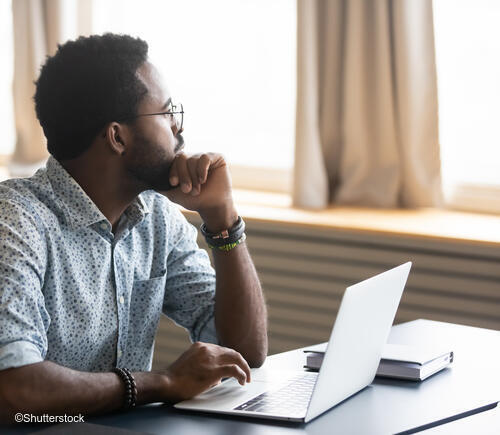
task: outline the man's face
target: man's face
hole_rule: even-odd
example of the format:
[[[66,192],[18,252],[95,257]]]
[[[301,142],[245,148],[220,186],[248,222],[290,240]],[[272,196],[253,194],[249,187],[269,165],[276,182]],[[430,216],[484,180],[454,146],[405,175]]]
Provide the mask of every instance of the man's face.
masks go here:
[[[161,190],[167,190],[172,188],[169,182],[169,171],[176,154],[183,148],[184,142],[181,133],[177,131],[171,115],[155,115],[151,116],[139,116],[131,126],[133,133],[133,142],[126,160],[126,169],[131,176],[148,189]],[[147,62],[138,69],[137,74],[149,91],[139,105],[137,115],[169,111],[172,106],[172,102],[157,70],[151,63]]]

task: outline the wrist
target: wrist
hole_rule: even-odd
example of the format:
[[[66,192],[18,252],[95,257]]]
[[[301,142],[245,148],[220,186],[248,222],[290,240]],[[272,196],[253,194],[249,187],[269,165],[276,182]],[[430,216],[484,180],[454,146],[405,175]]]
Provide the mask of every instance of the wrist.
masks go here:
[[[237,222],[238,218],[238,214],[233,204],[225,207],[218,207],[208,210],[200,211],[199,213],[208,231],[212,233],[216,233],[230,228]]]
[[[170,382],[167,376],[158,372],[138,372],[133,374],[136,380],[137,386],[137,404],[139,405],[158,402],[169,402],[168,393],[170,390]]]

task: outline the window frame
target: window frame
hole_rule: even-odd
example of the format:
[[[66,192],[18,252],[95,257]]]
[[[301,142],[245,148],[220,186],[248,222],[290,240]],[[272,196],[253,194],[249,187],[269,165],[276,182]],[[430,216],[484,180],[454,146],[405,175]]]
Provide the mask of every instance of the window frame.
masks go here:
[[[477,213],[481,213],[500,214],[500,185],[489,185],[465,183],[457,183],[443,186],[444,201],[446,209],[455,210],[459,210]]]
[[[440,138],[439,136],[441,157],[442,191],[443,191],[444,207],[451,210],[463,210],[471,212],[500,214],[500,182],[497,184],[492,184],[485,181],[469,181],[450,178],[448,181],[445,177],[444,179],[446,162],[444,150],[450,148],[453,144],[458,145],[457,141],[446,141],[446,145],[443,145],[443,139],[441,136],[441,131],[445,130],[440,121]],[[433,24],[437,81],[438,103],[439,110],[438,115],[440,120],[445,118],[442,107],[447,105],[442,102],[445,98],[438,99],[443,96],[440,90],[440,79],[443,83],[449,75],[449,70],[447,76],[440,76],[439,64],[446,65],[443,60],[442,64],[439,59],[439,51],[449,53],[449,45],[442,44],[454,33],[446,33],[447,27],[446,23],[443,24],[443,39],[437,36],[442,32],[438,31],[439,17],[445,16],[451,20],[456,21],[457,17],[448,13],[454,8],[460,8],[460,4],[445,1],[447,0],[433,0]],[[468,89],[473,88],[474,83],[469,80],[464,84]],[[474,75],[474,81],[480,78]],[[490,155],[487,151],[485,159]],[[439,9],[443,7],[443,2],[446,9]],[[459,43],[452,38],[454,43]],[[477,7],[471,5],[470,8]],[[461,141],[460,145],[465,144]]]

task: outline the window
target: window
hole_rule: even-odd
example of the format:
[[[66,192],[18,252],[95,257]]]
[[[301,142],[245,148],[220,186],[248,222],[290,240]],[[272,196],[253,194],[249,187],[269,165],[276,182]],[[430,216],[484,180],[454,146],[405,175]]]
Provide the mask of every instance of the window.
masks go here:
[[[443,185],[446,197],[451,206],[479,210],[500,212],[500,118],[500,19],[500,3],[496,0],[434,0],[434,17],[439,105],[439,120],[443,178]]]
[[[233,167],[233,180],[236,186],[263,187],[285,190],[289,188],[287,181],[293,166],[296,68],[296,4],[288,0],[213,0],[192,0],[188,2],[173,0],[151,0],[140,2],[132,0],[115,0],[93,3],[93,32],[100,33],[108,31],[138,36],[147,41],[150,47],[150,58],[162,74],[173,97],[184,104],[186,148],[188,152],[215,151],[223,153]]]
[[[15,142],[15,131],[13,115],[13,100],[12,91],[13,69],[13,40],[12,17],[11,0],[5,1],[0,1],[0,59],[2,59],[2,66],[0,69],[0,109],[1,131],[2,137],[0,141],[0,157],[13,153]],[[2,157],[0,164],[4,163]]]
[[[141,37],[149,43],[151,57],[162,73],[174,97],[185,105],[185,136],[188,152],[212,150],[224,153],[232,165],[234,186],[289,191],[293,164],[296,70],[296,3],[288,0],[212,0],[192,0],[185,2],[174,0],[111,0],[93,2],[92,15],[94,34],[109,31],[127,33]],[[500,211],[500,104],[500,4],[497,0],[434,0],[434,20],[438,82],[440,136],[443,180],[446,199],[450,205],[473,210]],[[0,160],[13,151],[15,142],[12,95],[13,47],[11,0],[0,1],[0,56],[5,61],[0,71],[0,115],[2,122],[2,139],[0,143]]]

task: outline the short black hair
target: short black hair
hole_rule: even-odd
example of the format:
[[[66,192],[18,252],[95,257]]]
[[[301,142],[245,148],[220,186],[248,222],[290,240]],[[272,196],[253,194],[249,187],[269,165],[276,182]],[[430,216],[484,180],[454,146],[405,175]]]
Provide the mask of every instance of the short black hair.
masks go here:
[[[136,74],[138,68],[147,61],[148,46],[145,41],[126,35],[107,33],[77,39],[58,46],[57,51],[53,57],[48,57],[35,84],[36,90],[34,97],[36,114],[46,136],[48,151],[58,160],[66,160],[78,157],[89,147],[101,129],[109,122],[133,118],[137,113],[137,106],[148,91]]]

